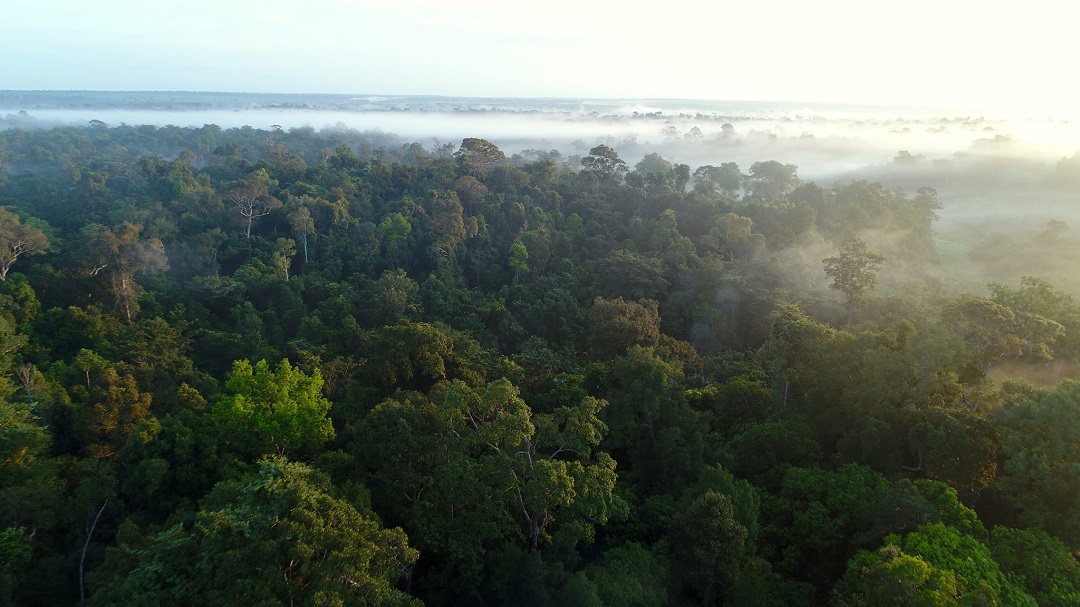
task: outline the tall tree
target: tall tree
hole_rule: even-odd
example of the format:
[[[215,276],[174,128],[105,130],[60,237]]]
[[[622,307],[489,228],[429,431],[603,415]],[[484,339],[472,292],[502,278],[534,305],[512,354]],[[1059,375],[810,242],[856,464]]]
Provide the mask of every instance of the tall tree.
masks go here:
[[[774,160],[755,162],[750,167],[748,180],[750,192],[753,197],[764,202],[771,202],[777,200],[801,183],[797,175],[797,166],[792,164],[784,164]]]
[[[455,192],[442,190],[431,190],[426,207],[431,217],[430,230],[433,237],[431,248],[437,258],[447,258],[454,249],[467,235],[466,225],[462,215],[463,208]]]
[[[289,281],[290,270],[292,259],[296,253],[295,240],[286,238],[277,238],[275,242],[272,257],[272,263],[275,269],[282,273],[285,280]]]
[[[139,390],[134,377],[130,374],[120,375],[110,364],[99,370],[91,386],[85,392],[85,396],[80,406],[78,431],[87,454],[91,457],[99,459],[109,459],[115,456],[135,431],[140,421],[150,416],[151,394]]]
[[[282,205],[281,201],[270,194],[270,188],[277,187],[277,181],[271,178],[265,169],[258,169],[243,179],[233,183],[223,191],[223,196],[237,207],[242,217],[246,220],[245,229],[245,236],[250,239],[252,223],[255,219],[265,216]]]
[[[600,145],[590,149],[589,156],[582,158],[581,163],[584,168],[594,172],[599,176],[603,178],[612,178],[619,179],[629,171],[629,167],[619,156],[615,150],[606,145]]]
[[[886,538],[884,547],[876,553],[861,551],[850,562],[846,573],[838,587],[838,605],[889,605],[911,606],[934,605],[1006,605],[1022,607],[1036,607],[1036,600],[1024,591],[1015,577],[1004,575],[987,546],[977,539],[949,526],[939,523],[922,526],[902,538],[895,535]]]
[[[965,295],[944,307],[943,315],[953,329],[976,351],[975,360],[987,373],[995,365],[1009,359],[1023,358],[1046,361],[1053,360],[1053,343],[1065,333],[1065,328],[1057,322],[1032,312],[1017,310],[988,299]]]
[[[874,252],[860,238],[851,238],[844,242],[839,255],[823,259],[825,274],[832,280],[829,287],[842,293],[845,297],[848,324],[850,324],[855,303],[861,300],[864,295],[875,287],[878,270],[885,261],[884,257]]]
[[[461,165],[466,174],[473,175],[482,175],[488,166],[506,159],[505,154],[494,144],[488,140],[477,138],[464,138],[458,150],[454,155]]]
[[[683,574],[697,576],[703,607],[710,607],[726,595],[740,568],[747,561],[748,529],[737,521],[731,498],[727,495],[714,491],[707,491],[692,501],[674,520],[669,538]]]
[[[42,253],[49,243],[47,238],[42,231],[30,225],[21,222],[19,216],[9,211],[5,207],[0,207],[0,280],[5,280],[12,264],[21,256],[28,256]]]
[[[305,263],[309,261],[309,256],[308,239],[315,234],[316,230],[315,224],[308,203],[312,199],[307,196],[301,196],[292,200],[292,208],[287,218],[291,229],[300,239]]]
[[[83,260],[93,265],[89,273],[94,276],[104,274],[109,277],[113,294],[126,319],[130,323],[138,310],[138,299],[141,289],[135,280],[135,275],[168,269],[163,243],[156,237],[145,238],[142,225],[125,222],[112,228],[97,224],[86,226],[81,233],[83,244]]]

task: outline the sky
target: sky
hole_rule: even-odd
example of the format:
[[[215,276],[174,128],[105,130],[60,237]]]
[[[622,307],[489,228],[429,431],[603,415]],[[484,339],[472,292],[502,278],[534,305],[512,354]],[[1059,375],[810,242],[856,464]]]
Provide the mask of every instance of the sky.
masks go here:
[[[524,97],[713,99],[988,108],[1049,114],[1080,109],[1080,81],[1076,78],[1075,7],[1058,0],[995,3],[965,0],[910,0],[904,3],[857,0],[778,0],[755,2],[560,0],[517,2],[503,0],[121,0],[7,0],[0,26],[0,90],[159,90]]]

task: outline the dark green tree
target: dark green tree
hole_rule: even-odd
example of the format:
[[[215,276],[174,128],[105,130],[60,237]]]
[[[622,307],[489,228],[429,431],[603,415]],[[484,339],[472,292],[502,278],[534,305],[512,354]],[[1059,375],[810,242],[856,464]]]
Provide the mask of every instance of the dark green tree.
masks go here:
[[[417,603],[395,587],[417,556],[400,529],[383,529],[372,516],[334,494],[327,478],[309,467],[279,458],[260,461],[258,469],[238,480],[219,483],[204,500],[192,523],[175,525],[151,537],[146,547],[128,547],[126,555],[116,555],[134,565],[126,574],[108,581],[90,598],[89,605],[139,604],[246,605],[408,605]]]
[[[582,158],[581,163],[583,168],[596,173],[599,177],[607,179],[621,179],[630,169],[616,151],[606,145],[600,145],[590,149],[588,156]]]
[[[696,498],[675,518],[668,538],[680,570],[684,576],[695,576],[700,590],[701,604],[707,607],[722,602],[738,575],[740,568],[748,559],[748,529],[738,522],[730,496],[709,490]]]

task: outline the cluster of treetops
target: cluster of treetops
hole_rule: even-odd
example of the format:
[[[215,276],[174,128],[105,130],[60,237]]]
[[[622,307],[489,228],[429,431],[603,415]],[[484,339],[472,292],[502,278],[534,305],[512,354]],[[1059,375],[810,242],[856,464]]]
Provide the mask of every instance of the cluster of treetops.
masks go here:
[[[482,138],[429,146],[348,130],[111,126],[0,131],[0,604],[9,605],[891,605],[1079,605],[1080,588],[1080,384],[992,383],[987,373],[1006,360],[1058,365],[1080,359],[1080,305],[1039,277],[991,286],[985,295],[952,293],[933,279],[936,192],[907,193],[860,180],[826,187],[798,179],[796,167],[772,161],[691,168],[650,154],[631,168],[606,144],[579,158],[530,150],[510,157]]]

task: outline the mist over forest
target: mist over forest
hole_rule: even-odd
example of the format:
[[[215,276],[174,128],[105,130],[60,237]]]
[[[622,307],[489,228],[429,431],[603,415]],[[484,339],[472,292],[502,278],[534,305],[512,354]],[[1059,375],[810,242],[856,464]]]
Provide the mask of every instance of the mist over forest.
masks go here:
[[[0,91],[0,605],[347,605],[816,606],[941,605],[1072,606],[1080,602],[1080,122],[958,109],[676,100],[596,100],[150,92]]]
[[[943,205],[936,228],[943,280],[953,289],[972,291],[990,282],[1014,282],[1025,274],[1038,274],[1080,295],[1080,275],[1072,271],[1073,260],[1080,251],[1080,234],[1064,230],[1062,243],[1047,251],[1033,245],[1052,220],[1080,227],[1080,121],[1061,116],[1032,117],[1016,113],[971,109],[653,99],[498,99],[430,96],[348,95],[281,95],[228,93],[0,91],[0,128],[49,128],[55,125],[85,125],[94,120],[109,125],[201,126],[210,123],[225,128],[346,130],[362,132],[388,148],[417,142],[430,150],[475,136],[491,141],[508,154],[534,155],[554,150],[571,166],[596,145],[608,145],[632,166],[648,154],[658,154],[670,162],[696,167],[733,162],[744,168],[757,161],[772,160],[797,166],[799,177],[825,186],[852,180],[865,180],[912,192],[923,186],[935,188]]]

